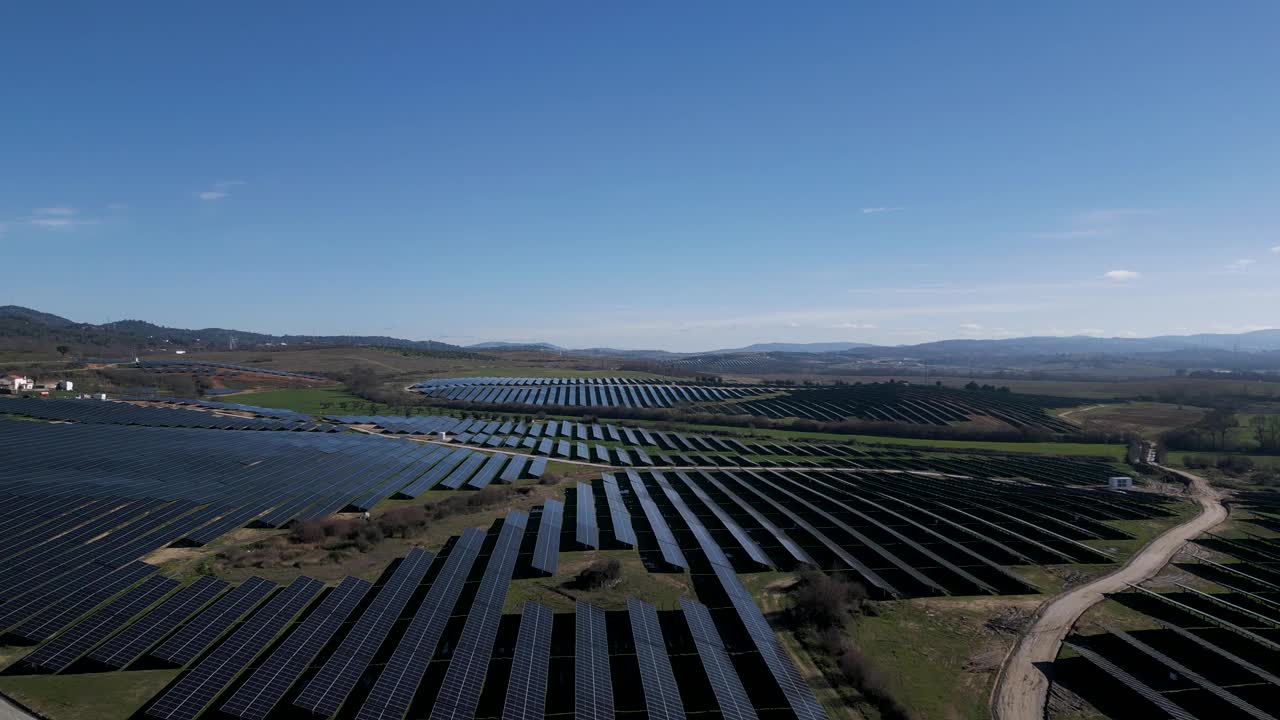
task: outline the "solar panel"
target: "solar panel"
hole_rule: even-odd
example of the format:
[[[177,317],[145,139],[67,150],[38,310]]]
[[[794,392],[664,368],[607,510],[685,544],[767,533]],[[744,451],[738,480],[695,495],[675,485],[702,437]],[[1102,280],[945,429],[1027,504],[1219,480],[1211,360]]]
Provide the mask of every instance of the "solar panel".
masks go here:
[[[685,473],[677,471],[675,474],[718,519],[753,560],[763,565],[772,566],[770,559],[754,540],[741,528],[736,521],[717,504]],[[692,528],[694,523],[702,524],[669,482],[659,474],[655,473],[655,478],[673,504]]]
[[[482,689],[513,571],[527,524],[528,517],[523,512],[511,511],[506,517],[496,545],[489,559],[479,588],[431,712],[431,720],[471,720],[479,703]]]
[[[523,607],[502,716],[502,720],[543,720],[550,658],[552,627],[554,615],[551,609],[528,600]]]
[[[659,622],[656,607],[633,597],[627,600],[628,611],[648,714],[651,720],[683,720],[685,714]]]
[[[511,457],[511,461],[500,475],[499,480],[505,483],[512,483],[519,480],[529,459],[523,455],[515,455]]]
[[[491,455],[478,472],[467,482],[467,486],[479,489],[488,485],[497,474],[499,470],[506,462],[508,456],[501,454]]]
[[[755,720],[757,715],[717,631],[706,606],[686,598],[680,599],[686,621],[692,634],[698,654],[711,685],[723,717],[727,720]]]
[[[104,578],[92,579],[82,588],[66,589],[67,594],[59,597],[10,633],[31,640],[45,640],[72,621],[116,594],[157,571],[155,566],[135,561],[108,572]],[[94,565],[97,569],[95,574],[102,572],[101,567]]]
[[[609,660],[605,613],[603,609],[580,600],[575,602],[575,720],[614,720],[614,709]]]
[[[594,548],[599,548],[599,529],[596,516],[596,510],[592,486],[586,483],[578,482],[576,486],[575,503],[576,520],[575,539],[579,544]]]
[[[556,500],[547,500],[544,504],[534,549],[533,553],[532,566],[554,576],[558,568],[559,545],[563,519],[564,504]]]
[[[232,624],[260,602],[275,588],[276,584],[268,580],[255,576],[248,579],[214,603],[152,652],[151,656],[167,661],[175,665],[186,665],[225,632]]]
[[[618,542],[632,546],[636,546],[637,540],[631,522],[629,513],[621,496],[621,491],[613,474],[603,472],[602,476],[608,505],[613,525],[613,534]]]
[[[472,453],[451,473],[441,482],[441,486],[452,489],[456,489],[462,486],[463,483],[473,475],[482,464],[486,462],[488,456],[481,453]]]
[[[653,531],[663,558],[669,564],[688,569],[688,562],[680,548],[661,511],[653,500],[638,473],[627,469],[627,476],[632,486],[632,490],[640,504]]]
[[[484,541],[485,533],[477,528],[468,528],[453,546],[444,565],[383,669],[356,717],[365,720],[372,718],[400,719],[408,710],[467,577]]]
[[[220,694],[315,597],[325,587],[320,581],[307,577],[299,577],[256,612],[203,660],[146,709],[148,715],[166,720],[193,720]]]
[[[528,472],[529,475],[535,478],[539,478],[543,475],[548,460],[544,457],[537,457],[532,460]]]
[[[171,597],[92,652],[89,658],[115,669],[125,667],[225,589],[229,583],[210,576],[203,576]]]
[[[371,588],[371,582],[347,576],[253,673],[221,707],[222,712],[249,720],[260,720],[267,717],[302,673],[348,618]]]
[[[179,585],[177,581],[162,577],[151,577],[25,657],[25,662],[33,667],[55,672],[61,671],[112,633]]]
[[[334,653],[302,690],[293,705],[319,715],[328,716],[336,712],[368,666],[410,598],[416,590],[434,558],[433,554],[415,547],[404,559],[355,624]]]

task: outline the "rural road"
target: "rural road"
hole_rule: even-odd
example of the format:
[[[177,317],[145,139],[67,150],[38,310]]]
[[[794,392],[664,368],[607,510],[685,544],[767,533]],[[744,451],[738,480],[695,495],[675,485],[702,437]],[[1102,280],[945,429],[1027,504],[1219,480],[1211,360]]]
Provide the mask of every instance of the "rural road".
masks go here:
[[[1044,720],[1050,683],[1047,671],[1057,656],[1063,639],[1083,613],[1104,598],[1104,594],[1123,590],[1130,584],[1138,584],[1156,575],[1187,542],[1225,520],[1228,515],[1218,493],[1201,477],[1183,471],[1161,468],[1190,479],[1193,494],[1201,505],[1201,511],[1195,517],[1157,537],[1114,572],[1065,592],[1048,601],[1020,637],[1005,662],[997,681],[992,707],[994,720]]]

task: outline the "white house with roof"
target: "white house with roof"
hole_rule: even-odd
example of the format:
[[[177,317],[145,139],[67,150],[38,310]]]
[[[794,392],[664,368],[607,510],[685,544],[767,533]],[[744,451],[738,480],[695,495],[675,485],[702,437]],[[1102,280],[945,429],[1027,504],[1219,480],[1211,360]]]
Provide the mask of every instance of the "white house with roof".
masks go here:
[[[34,383],[30,378],[19,375],[10,374],[0,378],[0,391],[6,391],[15,393],[34,389]]]

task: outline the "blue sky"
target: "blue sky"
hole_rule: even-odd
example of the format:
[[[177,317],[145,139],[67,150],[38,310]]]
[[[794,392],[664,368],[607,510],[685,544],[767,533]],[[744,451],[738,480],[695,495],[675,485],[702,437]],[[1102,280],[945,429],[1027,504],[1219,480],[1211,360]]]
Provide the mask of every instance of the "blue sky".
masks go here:
[[[915,342],[944,338],[1055,334],[1146,335],[1280,326],[1280,43],[1280,6],[1273,2],[885,3],[387,3],[82,3],[19,3],[0,22],[0,233],[5,260],[0,304],[23,304],[92,323],[133,317],[171,325],[305,333],[373,333],[465,343],[494,339],[695,351],[765,341]]]

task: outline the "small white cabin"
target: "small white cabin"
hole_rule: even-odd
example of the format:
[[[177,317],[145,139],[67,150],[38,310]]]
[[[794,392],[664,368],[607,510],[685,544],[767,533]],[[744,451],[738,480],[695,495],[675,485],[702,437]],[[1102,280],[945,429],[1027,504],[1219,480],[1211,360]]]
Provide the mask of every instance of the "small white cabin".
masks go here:
[[[1132,488],[1133,480],[1130,476],[1115,476],[1109,478],[1109,487],[1113,490],[1127,490]]]

